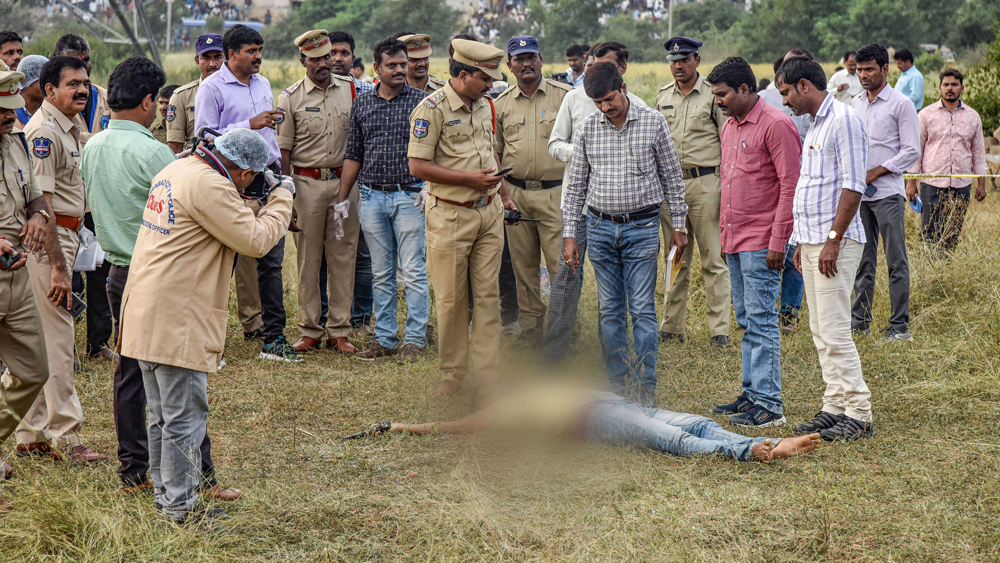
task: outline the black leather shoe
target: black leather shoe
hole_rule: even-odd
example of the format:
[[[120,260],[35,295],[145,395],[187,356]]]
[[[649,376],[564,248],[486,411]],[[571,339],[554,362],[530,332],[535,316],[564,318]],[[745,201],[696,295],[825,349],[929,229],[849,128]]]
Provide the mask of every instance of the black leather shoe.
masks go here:
[[[659,331],[659,342],[663,343],[669,340],[676,340],[682,343],[686,343],[686,338],[684,334],[666,333],[668,332]]]
[[[730,346],[730,340],[728,336],[724,335],[711,336],[711,346],[717,348],[726,348]]]

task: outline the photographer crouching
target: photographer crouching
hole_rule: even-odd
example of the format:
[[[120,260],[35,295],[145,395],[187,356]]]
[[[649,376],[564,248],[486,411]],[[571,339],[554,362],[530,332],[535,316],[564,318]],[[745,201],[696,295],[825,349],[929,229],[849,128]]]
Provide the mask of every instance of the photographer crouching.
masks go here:
[[[237,253],[253,257],[263,257],[283,236],[291,218],[294,188],[290,177],[278,182],[268,173],[268,182],[274,189],[258,216],[245,206],[240,193],[265,169],[269,148],[260,135],[248,129],[234,129],[215,139],[215,149],[200,148],[190,156],[170,164],[154,177],[134,250],[122,302],[121,323],[121,354],[139,360],[149,409],[148,430],[150,472],[154,485],[157,508],[177,523],[223,514],[223,508],[208,512],[198,507],[201,458],[200,446],[205,435],[208,410],[206,372],[216,372],[225,343],[232,264]]]

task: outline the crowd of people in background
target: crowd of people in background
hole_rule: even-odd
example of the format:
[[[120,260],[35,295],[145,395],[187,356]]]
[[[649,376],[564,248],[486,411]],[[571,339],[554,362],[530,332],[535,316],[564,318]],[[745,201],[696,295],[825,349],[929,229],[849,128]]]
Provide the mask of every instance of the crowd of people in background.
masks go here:
[[[12,293],[0,307],[0,359],[5,364],[0,439],[16,432],[18,458],[66,459],[83,465],[107,459],[83,441],[84,413],[74,384],[75,320],[86,295],[86,355],[114,363],[114,412],[122,490],[129,495],[153,491],[157,510],[179,525],[221,515],[225,510],[202,505],[204,500],[235,501],[242,493],[217,483],[208,433],[207,374],[223,369],[232,281],[244,341],[260,343],[259,359],[278,366],[305,361],[321,347],[363,361],[420,362],[436,340],[440,398],[475,385],[488,397],[470,418],[441,424],[392,425],[381,432],[476,431],[489,426],[528,425],[556,433],[584,427],[580,437],[686,455],[714,454],[761,462],[814,451],[822,441],[853,441],[875,436],[871,397],[854,339],[877,335],[886,346],[911,342],[905,215],[908,204],[921,211],[921,239],[946,255],[957,246],[975,180],[975,200],[985,199],[983,127],[976,111],[962,103],[963,74],[950,68],[940,74],[941,100],[923,109],[923,79],[906,50],[894,54],[905,80],[888,85],[890,51],[875,43],[844,54],[844,69],[829,78],[807,50],[793,47],[774,62],[773,80],[764,87],[745,59],[731,56],[701,76],[700,40],[675,36],[664,44],[672,77],[649,106],[627,87],[629,48],[615,41],[569,47],[567,81],[545,78],[538,38],[511,37],[503,51],[462,33],[450,41],[447,80],[428,74],[431,36],[404,30],[375,44],[370,81],[349,32],[310,29],[294,40],[306,76],[275,95],[262,73],[264,40],[253,28],[237,24],[225,33],[199,35],[192,63],[200,78],[184,85],[166,85],[165,73],[145,57],[131,57],[115,67],[106,89],[90,82],[90,45],[79,34],[62,35],[50,56],[24,56],[21,36],[0,30],[0,167],[7,204],[0,208],[0,284]],[[798,330],[803,298],[825,386],[815,393],[820,412],[795,426],[796,438],[747,438],[703,416],[657,409],[657,360],[662,342],[688,343],[686,313],[694,249],[700,253],[710,348],[729,349],[737,333],[742,355],[734,402],[705,408],[737,427],[760,429],[785,425],[780,334]],[[598,293],[598,341],[610,390],[505,391],[499,354],[503,334],[517,350],[537,349],[550,367],[589,344],[579,335],[578,308],[588,250]],[[296,246],[298,340],[288,342],[283,276],[286,231]],[[889,319],[872,317],[879,243],[888,265]],[[72,283],[82,241],[95,237],[108,258]],[[669,271],[662,319],[658,322],[656,290],[660,261]],[[542,299],[541,266],[551,275],[551,299]],[[406,303],[404,327],[398,323],[400,283]],[[498,90],[503,63],[512,79]]]

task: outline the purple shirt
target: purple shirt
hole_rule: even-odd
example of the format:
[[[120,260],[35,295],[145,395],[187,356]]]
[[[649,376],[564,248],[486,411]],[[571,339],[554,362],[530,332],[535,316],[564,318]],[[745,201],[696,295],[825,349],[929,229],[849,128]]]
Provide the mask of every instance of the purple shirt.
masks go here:
[[[878,178],[872,184],[878,189],[873,197],[863,196],[862,201],[877,201],[896,194],[905,197],[905,184],[903,175],[920,157],[920,137],[918,116],[913,102],[886,83],[873,102],[868,102],[868,92],[864,91],[851,100],[851,107],[857,111],[864,121],[870,140],[867,170],[872,170],[880,165],[891,172]]]
[[[216,73],[204,79],[196,94],[195,107],[195,132],[206,126],[223,134],[232,129],[242,128],[250,129],[249,120],[265,111],[274,109],[272,91],[268,80],[259,74],[251,74],[249,87],[240,82],[229,69],[227,61]],[[280,150],[277,143],[275,130],[265,127],[257,130],[267,143],[269,148],[268,166],[280,160]]]
[[[866,165],[868,158],[868,137],[861,117],[854,109],[845,104],[837,102],[831,93],[821,105],[806,134],[801,163],[799,178],[795,191],[793,209],[794,226],[789,242],[797,244],[825,244],[832,227],[843,191],[848,190],[863,193],[865,188]],[[866,239],[859,213],[854,214],[843,236],[864,244]]]

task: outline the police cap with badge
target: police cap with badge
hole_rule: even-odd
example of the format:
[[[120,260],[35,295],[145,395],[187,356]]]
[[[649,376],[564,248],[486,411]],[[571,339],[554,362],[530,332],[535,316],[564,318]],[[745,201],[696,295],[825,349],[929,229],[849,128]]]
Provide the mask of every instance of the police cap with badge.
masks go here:
[[[16,71],[6,70],[0,70],[0,108],[14,110],[24,107],[25,101],[21,94],[21,81],[25,78],[25,74]]]
[[[462,39],[455,39],[451,42],[454,49],[454,60],[482,71],[495,80],[502,80],[502,74],[498,68],[504,55],[503,51],[495,47],[474,41]]]
[[[327,30],[318,29],[306,32],[299,36],[294,40],[294,44],[299,48],[301,55],[307,58],[322,58],[331,52],[332,46],[329,39]]]
[[[531,36],[519,36],[517,37],[512,37],[507,44],[507,54],[512,59],[519,54],[530,53],[540,54],[538,43],[536,38]]]
[[[401,35],[398,39],[407,45],[407,57],[416,59],[427,58],[431,56],[432,50],[430,44],[431,36],[424,34]]]
[[[223,38],[221,35],[214,33],[207,33],[199,36],[196,40],[196,55],[200,57],[201,56],[208,52],[215,51],[223,52]]]
[[[703,42],[693,39],[685,37],[672,37],[663,45],[668,53],[667,60],[672,61],[681,60],[696,54],[697,56],[699,48],[703,45]]]

